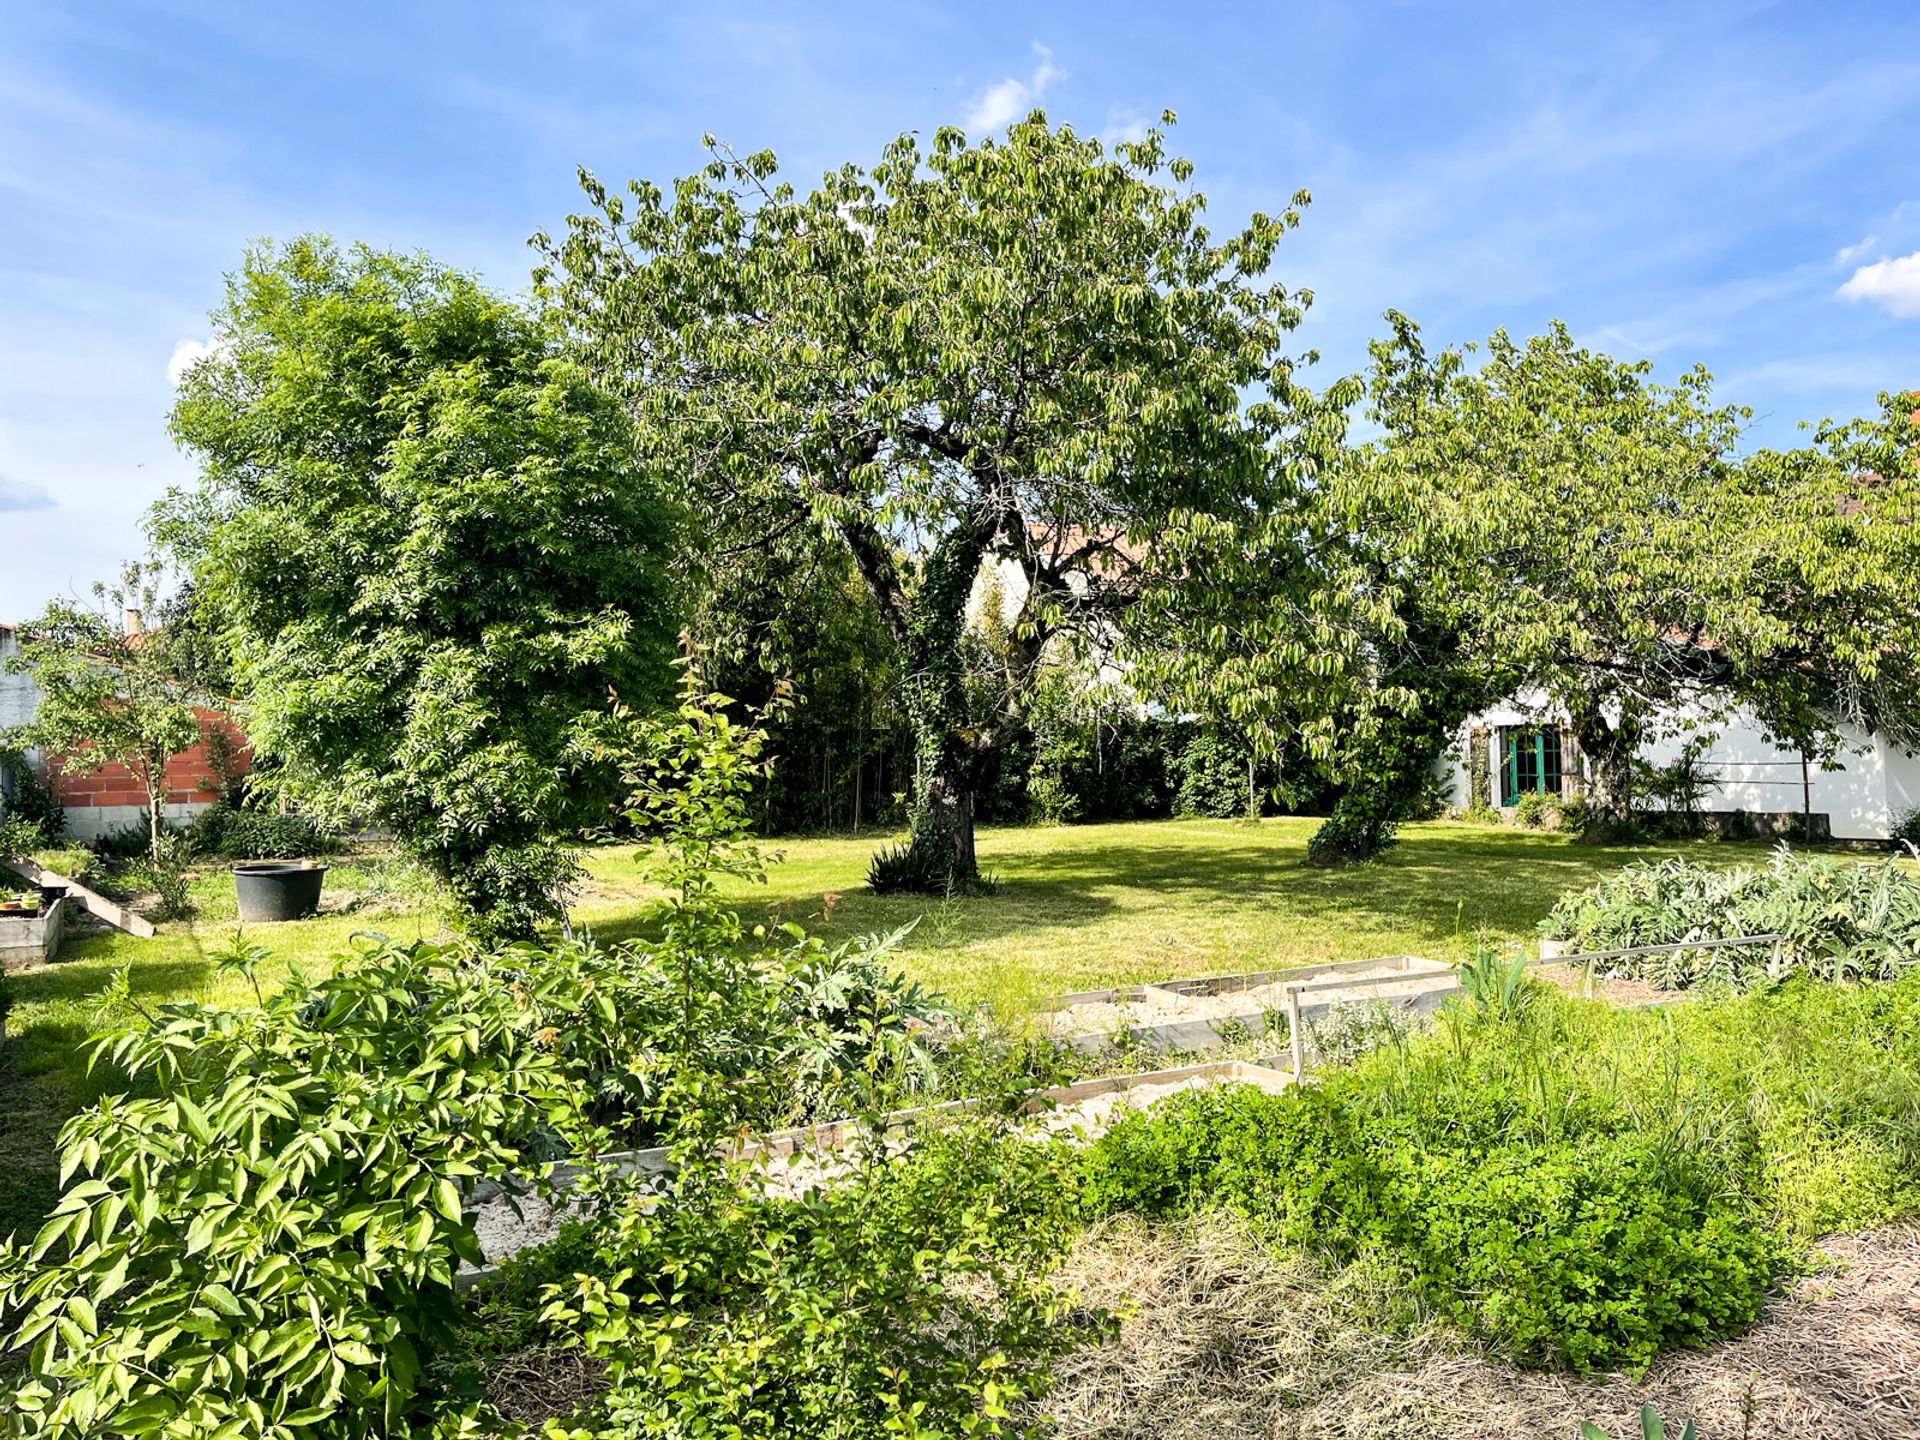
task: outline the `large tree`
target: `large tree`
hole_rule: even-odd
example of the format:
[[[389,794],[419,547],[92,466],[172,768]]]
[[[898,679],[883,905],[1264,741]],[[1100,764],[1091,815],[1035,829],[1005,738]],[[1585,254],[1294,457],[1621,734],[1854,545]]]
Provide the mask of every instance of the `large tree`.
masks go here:
[[[1632,825],[1634,752],[1665,728],[1711,725],[1743,706],[1784,743],[1827,758],[1840,746],[1842,721],[1906,724],[1913,690],[1890,674],[1888,655],[1911,652],[1916,626],[1908,595],[1915,547],[1911,467],[1868,481],[1862,447],[1889,449],[1888,426],[1827,429],[1816,447],[1789,456],[1737,454],[1748,412],[1712,402],[1710,377],[1698,367],[1669,387],[1651,382],[1646,363],[1625,364],[1578,346],[1562,325],[1522,345],[1496,333],[1475,369],[1457,349],[1429,356],[1412,324],[1393,314],[1394,336],[1375,346],[1368,407],[1379,434],[1342,468],[1329,495],[1363,538],[1369,557],[1396,577],[1398,611],[1444,641],[1447,660],[1410,680],[1431,734],[1446,734],[1488,698],[1520,690],[1565,716],[1589,768],[1589,833],[1602,838]]]
[[[677,540],[671,511],[634,457],[631,428],[618,402],[594,386],[522,308],[426,258],[335,246],[312,237],[249,252],[215,315],[212,351],[184,376],[171,426],[202,466],[202,484],[163,503],[155,528],[190,566],[201,607],[229,649],[265,782],[324,820],[390,827],[485,930],[522,934],[555,909],[574,868],[566,837],[605,818],[620,781],[594,741],[614,691],[633,704],[667,693],[675,617],[666,568]]]
[[[1140,613],[1170,614],[1174,594],[1205,582],[1203,556],[1233,550],[1247,527],[1265,527],[1270,577],[1302,569],[1299,527],[1288,518],[1339,429],[1295,381],[1283,345],[1308,301],[1266,278],[1278,241],[1299,219],[1296,207],[1217,237],[1205,227],[1187,163],[1166,154],[1160,133],[1110,149],[1036,113],[1000,137],[974,143],[942,128],[926,150],[910,135],[891,142],[871,170],[848,164],[803,193],[780,179],[770,153],[739,157],[716,145],[710,165],[671,188],[635,181],[622,195],[583,175],[591,205],[547,251],[542,287],[603,380],[626,394],[647,457],[677,478],[727,544],[814,523],[829,530],[852,558],[896,651],[917,752],[911,868],[934,887],[974,883],[973,794],[986,765],[1019,723],[1036,669],[1052,637],[1077,629],[1114,644]],[[963,633],[975,580],[986,562],[1012,562],[1026,577],[996,706],[984,719],[969,702]],[[1317,659],[1299,647],[1290,671],[1304,685]]]

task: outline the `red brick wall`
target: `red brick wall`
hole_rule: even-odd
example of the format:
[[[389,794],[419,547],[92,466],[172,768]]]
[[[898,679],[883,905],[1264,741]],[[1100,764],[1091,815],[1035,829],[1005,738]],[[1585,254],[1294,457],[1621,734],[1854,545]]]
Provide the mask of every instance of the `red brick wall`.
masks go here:
[[[47,764],[48,785],[62,804],[68,807],[146,805],[146,795],[134,775],[118,764],[109,764],[87,775],[69,776],[62,772],[58,756]],[[208,762],[204,740],[171,760],[167,767],[168,803],[212,802],[219,781]],[[234,763],[242,773],[249,768],[250,756],[245,735],[226,718],[212,711],[196,710],[204,734],[209,725],[225,732],[236,751]]]

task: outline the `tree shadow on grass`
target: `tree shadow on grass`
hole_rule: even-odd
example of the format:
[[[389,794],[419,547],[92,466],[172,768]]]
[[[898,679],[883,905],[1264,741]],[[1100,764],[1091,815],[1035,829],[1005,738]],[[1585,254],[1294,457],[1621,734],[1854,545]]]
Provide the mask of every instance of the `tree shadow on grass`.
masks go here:
[[[1270,926],[1289,916],[1443,943],[1481,927],[1508,934],[1529,933],[1560,898],[1639,858],[1700,848],[1728,863],[1764,852],[1724,846],[1589,847],[1533,832],[1436,825],[1407,827],[1400,844],[1374,863],[1327,868],[1307,864],[1304,841],[1314,822],[1282,821],[1243,831],[1219,824],[1172,825],[1156,822],[1046,831],[982,831],[982,864],[999,882],[989,894],[956,897],[876,895],[867,890],[852,846],[842,884],[824,883],[819,862],[789,870],[773,865],[767,886],[734,897],[741,914],[753,922],[797,921],[830,942],[919,920],[912,948],[935,952],[961,946],[989,946],[1012,937],[1040,938],[1099,925],[1126,907],[1148,928],[1189,915],[1214,919],[1249,912]],[[594,933],[606,942],[648,937],[649,929],[637,913],[603,913],[591,920]]]

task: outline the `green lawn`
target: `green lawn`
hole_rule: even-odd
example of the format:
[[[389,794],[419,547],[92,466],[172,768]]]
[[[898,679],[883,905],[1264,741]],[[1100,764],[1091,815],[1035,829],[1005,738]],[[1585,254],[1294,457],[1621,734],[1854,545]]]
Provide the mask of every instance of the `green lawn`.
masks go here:
[[[1054,993],[1167,976],[1208,974],[1407,952],[1447,958],[1478,936],[1523,939],[1562,893],[1646,854],[1685,851],[1725,864],[1764,856],[1763,847],[1708,843],[1601,849],[1514,829],[1439,823],[1406,826],[1403,843],[1382,862],[1349,870],[1323,871],[1304,864],[1305,841],[1318,821],[1288,818],[1261,822],[1196,821],[984,831],[979,838],[982,861],[1000,883],[994,895],[945,901],[871,895],[863,888],[867,859],[884,835],[779,841],[767,886],[738,888],[743,912],[800,921],[832,941],[917,921],[901,962],[918,977],[960,999],[986,999],[1014,1012]],[[245,987],[215,975],[209,954],[235,931],[231,882],[217,869],[196,881],[197,916],[144,941],[115,933],[80,939],[58,965],[14,977],[15,1006],[0,1063],[0,1235],[43,1214],[54,1198],[53,1141],[61,1120],[112,1082],[86,1074],[80,1048],[97,1023],[101,996],[115,970],[130,962],[133,994],[147,1004],[175,997],[240,1000]],[[441,934],[444,921],[427,896],[377,859],[335,862],[328,890],[364,896],[362,909],[253,931],[285,963],[323,964],[359,930],[411,938]],[[630,846],[595,851],[578,913],[603,940],[635,935],[645,895]]]
[[[1499,940],[1528,938],[1561,894],[1647,855],[1686,852],[1714,864],[1763,859],[1765,846],[1703,842],[1603,848],[1510,828],[1435,822],[1404,827],[1402,843],[1378,863],[1333,871],[1305,864],[1305,844],[1319,820],[1287,817],[1260,822],[1184,821],[985,831],[978,837],[981,862],[999,884],[992,896],[945,901],[872,895],[864,887],[867,859],[883,836],[774,841],[768,848],[780,855],[765,887],[739,887],[742,910],[801,922],[832,941],[919,921],[907,943],[904,963],[916,976],[961,999],[988,999],[1013,1010],[1060,992],[1173,976],[1207,975],[1405,952],[1450,958],[1480,935]],[[632,851],[613,847],[590,857],[594,884],[579,911],[603,939],[633,934]]]

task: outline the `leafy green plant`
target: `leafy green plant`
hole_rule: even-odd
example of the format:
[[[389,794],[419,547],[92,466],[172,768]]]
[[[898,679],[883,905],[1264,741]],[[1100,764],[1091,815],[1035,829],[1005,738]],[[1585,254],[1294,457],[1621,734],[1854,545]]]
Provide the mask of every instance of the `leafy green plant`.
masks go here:
[[[1890,831],[1890,840],[1907,845],[1920,845],[1920,806],[1905,810],[1893,819]]]
[[[1527,958],[1523,952],[1503,961],[1498,950],[1480,945],[1470,959],[1455,965],[1466,1003],[1477,1017],[1486,1021],[1501,1022],[1517,1018],[1537,992],[1537,986],[1526,976]]]
[[[884,963],[912,927],[884,936],[867,936],[827,951],[804,954],[786,973],[780,1009],[795,1033],[784,1058],[794,1069],[806,1109],[812,1114],[830,1114],[837,1102],[871,1110],[888,1098],[926,1093],[937,1086],[944,1040],[950,1035],[951,1011],[944,1001]]]
[[[1513,822],[1520,828],[1542,830],[1557,828],[1562,820],[1562,805],[1559,796],[1545,792],[1536,791],[1523,794],[1515,804]]]
[[[830,1184],[783,1179],[781,1171],[681,1172],[675,1204],[621,1207],[603,1240],[597,1268],[554,1290],[546,1318],[607,1364],[608,1395],[584,1423],[554,1432],[581,1440],[608,1433],[751,1435],[783,1440],[879,1435],[1040,1436],[1043,1423],[1017,1408],[1043,1390],[1054,1358],[1108,1333],[1105,1316],[1074,1312],[1070,1297],[1042,1279],[1069,1235],[1069,1178],[1063,1157],[976,1124],[920,1135],[906,1157],[890,1160],[877,1142],[851,1157],[853,1172]]]
[[[25,837],[25,830],[15,831],[13,848],[10,852],[5,843],[0,841],[0,853],[26,854],[57,842],[66,825],[66,811],[29,759],[24,749],[8,743],[0,736],[0,776],[4,776],[5,788],[0,794],[0,809],[7,823],[30,827],[37,837],[29,844],[18,843]]]
[[[25,818],[8,815],[0,820],[0,856],[30,856],[45,845],[45,836],[39,825]]]
[[[1660,1348],[1733,1333],[1754,1319],[1785,1259],[1783,1243],[1731,1183],[1738,1174],[1720,1155],[1651,1134],[1596,1134],[1546,1141],[1509,1125],[1501,1113],[1508,1095],[1448,1092],[1456,1128],[1411,1139],[1402,1123],[1373,1111],[1350,1073],[1322,1085],[1276,1096],[1237,1086],[1172,1097],[1148,1114],[1125,1117],[1089,1149],[1083,1162],[1082,1198],[1093,1215],[1122,1209],[1160,1215],[1223,1202],[1255,1215],[1287,1239],[1344,1262],[1381,1247],[1405,1264],[1420,1299],[1525,1363],[1583,1370],[1618,1363],[1645,1365]]]
[[[576,1107],[575,1090],[534,1036],[517,993],[470,950],[366,940],[324,981],[294,979],[250,1008],[165,1005],[142,1025],[98,1040],[95,1063],[120,1065],[147,1094],[109,1098],[77,1116],[62,1131],[64,1196],[28,1250],[7,1250],[2,1295],[12,1325],[6,1346],[25,1348],[30,1374],[13,1399],[18,1434],[73,1440],[101,1434],[242,1434],[288,1440],[423,1432],[470,1407],[422,1393],[423,1354],[446,1337],[456,1312],[454,1268],[482,1260],[463,1199],[479,1176],[533,1176]],[[265,952],[235,947],[222,957],[222,969],[250,976]]]
[[[1328,1065],[1346,1065],[1378,1048],[1401,1044],[1426,1026],[1426,1017],[1392,1002],[1375,1000],[1333,1006],[1324,1018],[1307,1022],[1308,1041],[1319,1062]]]
[[[161,921],[184,917],[192,912],[190,862],[191,846],[187,837],[176,832],[164,831],[153,844],[150,858],[139,871],[140,878],[151,887],[156,897],[153,916]]]
[[[1824,979],[1891,979],[1920,964],[1920,879],[1893,858],[1874,864],[1800,857],[1782,845],[1765,867],[1715,869],[1677,858],[1631,865],[1586,890],[1565,896],[1540,928],[1543,935],[1568,941],[1577,950],[1606,950],[1763,934],[1782,934],[1781,960]],[[1613,963],[1614,970],[1668,988],[1682,988],[1712,980],[1746,985],[1763,978],[1772,955],[1768,946],[1636,957]]]
[[[1667,1429],[1663,1420],[1651,1405],[1643,1405],[1640,1414],[1640,1431],[1642,1440],[1667,1440]],[[1583,1421],[1580,1426],[1580,1440],[1612,1440],[1599,1426],[1590,1421]],[[1698,1433],[1694,1420],[1688,1419],[1678,1435],[1677,1440],[1698,1440]]]
[[[198,814],[186,833],[195,853],[225,859],[248,860],[309,858],[327,853],[333,847],[310,820],[303,816],[231,807],[222,799]]]
[[[873,854],[869,863],[868,886],[876,894],[910,893],[915,894],[939,893],[945,887],[945,876],[940,867],[929,863],[925,850],[917,851],[907,842],[883,846]]]
[[[213,318],[215,343],[181,378],[170,431],[200,464],[200,483],[163,501],[153,529],[193,573],[203,618],[230,653],[257,758],[249,790],[288,799],[328,828],[376,824],[436,877],[477,936],[524,939],[560,917],[567,888],[579,876],[572,842],[619,798],[619,776],[596,747],[612,691],[640,706],[665,695],[677,615],[667,564],[678,551],[676,516],[636,454],[622,406],[556,350],[550,331],[519,305],[428,259],[302,237],[244,255]]]

